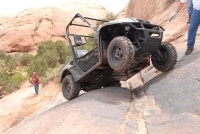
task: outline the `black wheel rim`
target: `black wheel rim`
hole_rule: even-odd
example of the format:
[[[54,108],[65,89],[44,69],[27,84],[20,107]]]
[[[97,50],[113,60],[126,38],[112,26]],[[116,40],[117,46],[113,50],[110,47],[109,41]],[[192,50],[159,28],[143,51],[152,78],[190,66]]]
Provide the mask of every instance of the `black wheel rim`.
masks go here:
[[[123,51],[121,47],[116,47],[114,49],[113,47],[112,55],[112,59],[115,61],[113,62],[119,63],[122,59],[123,55]]]
[[[162,65],[164,65],[166,62],[168,57],[168,53],[165,51],[161,51],[161,53],[163,57],[164,58],[157,58],[160,57],[156,55],[155,57],[157,57],[155,59],[157,63],[157,64]]]

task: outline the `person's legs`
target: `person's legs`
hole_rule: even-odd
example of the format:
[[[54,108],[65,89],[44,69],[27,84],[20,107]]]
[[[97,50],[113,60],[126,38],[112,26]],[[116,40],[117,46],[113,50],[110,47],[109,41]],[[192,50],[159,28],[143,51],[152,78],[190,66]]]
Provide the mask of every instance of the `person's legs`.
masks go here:
[[[35,90],[35,94],[38,95],[39,85],[34,85]]]
[[[34,85],[35,95],[37,92],[37,87],[34,83]]]
[[[196,34],[196,33],[198,29],[199,24],[200,26],[200,10],[195,10],[195,8],[192,14],[191,21],[188,32],[188,37],[187,46],[188,48],[185,54],[187,55],[191,53],[193,50],[195,42]]]
[[[38,96],[39,86],[39,85],[36,85],[36,93]]]

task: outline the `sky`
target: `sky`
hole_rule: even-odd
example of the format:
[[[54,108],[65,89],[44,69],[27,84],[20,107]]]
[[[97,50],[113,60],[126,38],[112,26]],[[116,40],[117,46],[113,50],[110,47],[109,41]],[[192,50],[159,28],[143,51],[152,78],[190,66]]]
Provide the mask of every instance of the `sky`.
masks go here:
[[[0,3],[0,15],[6,16],[9,15],[14,15],[23,10],[27,8],[36,7],[52,6],[57,4],[66,2],[69,0],[6,0]],[[93,2],[98,3],[98,4],[103,6],[107,9],[115,13],[119,12],[128,2],[130,0],[92,0]],[[81,0],[83,1],[85,0]]]

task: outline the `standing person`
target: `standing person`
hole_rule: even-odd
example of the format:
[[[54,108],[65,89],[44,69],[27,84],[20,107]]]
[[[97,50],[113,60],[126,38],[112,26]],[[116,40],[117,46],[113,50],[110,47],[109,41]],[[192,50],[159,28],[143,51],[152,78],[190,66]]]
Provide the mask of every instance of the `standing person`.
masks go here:
[[[190,22],[191,17],[193,10],[193,4],[192,0],[189,0],[188,5],[188,12],[189,18],[187,24],[191,23]]]
[[[193,10],[190,22],[190,24],[188,32],[187,47],[187,51],[186,49],[185,55],[187,55],[191,54],[194,49],[195,40],[197,31],[200,24],[200,0],[192,0],[193,4]],[[181,10],[184,4],[188,2],[188,0],[180,0],[180,2],[174,14],[171,16],[170,21],[176,18],[177,13]]]
[[[34,86],[35,91],[35,95],[38,95],[39,93],[39,77],[38,76],[34,71],[31,78],[31,82]]]

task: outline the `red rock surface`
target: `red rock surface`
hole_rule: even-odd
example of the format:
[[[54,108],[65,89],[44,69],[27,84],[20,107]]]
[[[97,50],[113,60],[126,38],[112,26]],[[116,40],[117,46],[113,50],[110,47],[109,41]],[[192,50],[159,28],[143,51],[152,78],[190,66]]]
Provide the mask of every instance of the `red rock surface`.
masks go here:
[[[66,4],[61,5],[54,7],[47,7],[41,8],[27,9],[21,12],[16,16],[12,18],[6,18],[4,17],[0,18],[0,49],[5,51],[8,52],[26,52],[35,51],[39,42],[51,39],[52,40],[65,40],[65,30],[66,26],[71,19],[76,13],[80,13],[85,16],[97,18],[104,18],[107,12],[103,7],[98,7],[100,6],[87,2],[81,2],[80,0],[76,0],[76,1],[66,3]]]

